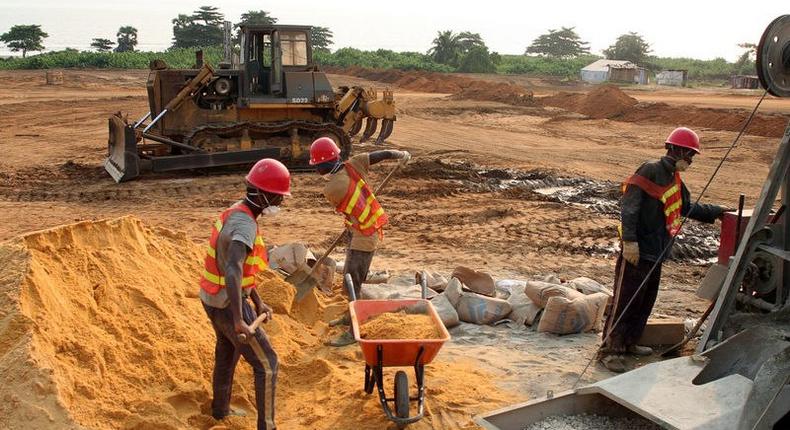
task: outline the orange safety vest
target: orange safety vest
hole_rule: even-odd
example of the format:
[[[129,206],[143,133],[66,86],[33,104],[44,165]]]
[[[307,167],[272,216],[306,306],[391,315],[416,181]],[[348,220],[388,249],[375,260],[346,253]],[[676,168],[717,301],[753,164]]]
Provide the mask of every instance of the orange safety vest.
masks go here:
[[[670,237],[674,237],[678,234],[682,221],[681,217],[682,201],[682,183],[679,173],[675,171],[674,181],[665,186],[661,186],[640,175],[635,174],[628,177],[622,185],[622,191],[624,194],[629,184],[637,186],[650,196],[662,202],[664,206],[665,224]]]
[[[350,180],[347,192],[340,204],[336,207],[336,211],[342,213],[346,216],[346,224],[360,232],[366,236],[370,236],[378,232],[381,234],[382,227],[388,223],[388,217],[374,195],[373,192],[357,171],[346,161],[345,168]]]
[[[214,224],[212,228],[209,244],[204,262],[204,269],[200,283],[201,288],[209,294],[216,295],[221,289],[225,288],[226,282],[217,265],[216,256],[216,246],[219,235],[225,221],[232,213],[242,211],[254,219],[256,219],[249,208],[242,204],[236,204],[223,212]],[[263,240],[258,230],[256,236],[252,251],[247,257],[243,265],[241,285],[242,289],[250,289],[255,287],[255,274],[259,271],[268,267],[268,255]]]

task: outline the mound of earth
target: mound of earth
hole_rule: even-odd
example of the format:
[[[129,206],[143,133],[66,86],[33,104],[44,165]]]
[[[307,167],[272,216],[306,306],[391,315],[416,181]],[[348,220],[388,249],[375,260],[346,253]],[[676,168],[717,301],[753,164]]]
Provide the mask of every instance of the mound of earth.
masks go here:
[[[558,107],[567,110],[583,114],[595,119],[604,118],[614,118],[622,115],[638,103],[636,99],[627,95],[614,85],[600,85],[592,91],[586,94],[561,92],[556,95],[544,97],[540,100],[543,105]]]
[[[359,67],[351,67],[347,68],[328,68],[329,72],[353,76],[390,84],[397,87],[414,91],[433,93],[451,94],[453,99],[462,100],[494,101],[514,105],[534,105],[533,93],[523,86],[511,83],[487,81],[453,74],[419,71],[405,71],[393,69],[371,69]]]
[[[215,336],[198,297],[197,277],[201,270],[205,244],[195,244],[182,233],[147,227],[134,217],[74,224],[25,235],[0,243],[0,400],[0,428],[115,429],[254,428],[255,416],[253,380],[249,366],[242,361],[236,371],[232,402],[234,407],[248,411],[248,417],[235,417],[219,423],[209,416]],[[279,428],[296,429],[335,428],[378,429],[388,426],[376,398],[363,393],[363,366],[358,347],[329,348],[322,345],[331,334],[324,321],[337,315],[347,306],[341,297],[326,299],[312,294],[300,303],[293,302],[294,289],[272,272],[264,271],[258,279],[258,290],[275,310],[274,320],[264,326],[280,359],[276,415]],[[472,414],[505,404],[508,397],[491,384],[491,376],[471,363],[444,363],[437,361],[426,370],[429,389],[426,418],[421,422],[422,428],[445,428],[444,422],[468,424]]]

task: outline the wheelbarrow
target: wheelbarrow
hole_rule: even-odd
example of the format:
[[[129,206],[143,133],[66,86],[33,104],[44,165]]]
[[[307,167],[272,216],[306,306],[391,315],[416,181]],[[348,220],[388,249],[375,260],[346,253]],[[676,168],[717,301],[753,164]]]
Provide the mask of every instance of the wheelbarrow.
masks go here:
[[[344,282],[352,301],[349,304],[352,330],[355,338],[361,348],[365,362],[364,389],[367,394],[372,394],[375,386],[378,393],[380,403],[388,419],[392,421],[401,429],[421,419],[424,413],[425,386],[424,381],[424,366],[433,360],[443,345],[451,338],[434,307],[425,297],[425,285],[423,285],[423,299],[371,300],[356,300],[350,275],[346,274]],[[425,314],[430,316],[433,322],[440,331],[441,337],[437,339],[361,339],[359,326],[372,317],[388,312],[398,312],[402,310],[411,313]],[[388,398],[384,388],[383,367],[413,367],[415,375],[417,391],[416,396],[410,395],[408,375],[404,370],[398,370],[395,375],[394,396]],[[410,402],[416,402],[416,415],[410,416]]]

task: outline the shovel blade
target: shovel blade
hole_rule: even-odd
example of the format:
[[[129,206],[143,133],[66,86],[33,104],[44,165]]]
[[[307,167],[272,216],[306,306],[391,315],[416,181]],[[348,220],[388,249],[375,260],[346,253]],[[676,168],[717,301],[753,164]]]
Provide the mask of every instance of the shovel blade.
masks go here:
[[[303,266],[287,277],[285,280],[295,286],[296,290],[296,300],[301,301],[312,289],[318,285],[318,281],[313,277],[309,266]]]

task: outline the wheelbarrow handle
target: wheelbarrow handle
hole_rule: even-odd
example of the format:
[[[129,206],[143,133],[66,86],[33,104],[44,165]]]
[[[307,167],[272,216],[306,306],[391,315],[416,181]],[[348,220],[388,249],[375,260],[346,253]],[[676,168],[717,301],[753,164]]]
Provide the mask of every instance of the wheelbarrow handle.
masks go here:
[[[249,327],[251,332],[254,332],[260,325],[262,323],[267,319],[267,313],[262,313],[257,317]],[[238,333],[237,338],[240,343],[247,343],[247,335],[243,333]]]

